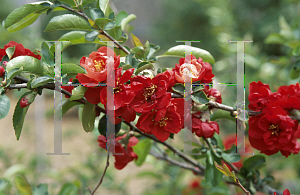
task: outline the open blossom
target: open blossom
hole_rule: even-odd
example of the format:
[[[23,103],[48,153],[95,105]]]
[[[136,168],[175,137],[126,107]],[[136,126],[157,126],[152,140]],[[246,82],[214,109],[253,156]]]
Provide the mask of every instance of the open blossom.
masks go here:
[[[90,57],[83,57],[80,61],[80,65],[86,69],[87,73],[88,74],[78,73],[79,81],[82,83],[83,80],[88,81],[85,83],[89,83],[100,82],[105,81],[107,77],[107,67],[109,63],[110,59],[112,61],[113,59],[114,63],[113,65],[115,70],[119,65],[120,63],[120,56],[116,56],[116,54],[112,51],[114,54],[113,58],[107,56],[107,50],[111,50],[108,48],[103,46],[96,51],[98,52],[93,52],[88,56]]]
[[[192,80],[192,82],[199,81],[202,83],[208,83],[212,82],[212,77],[213,79],[214,75],[212,72],[212,68],[210,64],[206,62],[203,62],[203,59],[201,58],[196,59],[196,57],[192,55],[187,55],[186,58],[182,58],[179,60],[179,64],[176,64],[174,69],[173,70],[175,74],[175,78],[177,82],[182,83],[184,83],[185,77],[185,75],[188,75]]]
[[[294,135],[298,128],[298,122],[295,120],[293,120],[288,116],[286,111],[279,107],[272,107],[268,106],[262,110],[262,113],[258,115],[249,118],[249,131],[248,129],[249,136],[249,140],[252,147],[258,150],[265,154],[270,155],[274,154],[280,151],[284,156],[288,157],[291,153],[298,154],[299,152],[300,146],[299,142],[295,139]]]
[[[15,50],[13,56],[10,58],[12,59],[18,56],[31,56],[39,60],[41,59],[41,56],[39,55],[35,55],[30,49],[24,48],[24,46],[23,45],[13,41],[10,41],[9,43],[4,46],[4,49],[0,49],[0,61],[2,61],[2,58],[6,55],[7,55],[5,50],[10,47],[14,47],[15,45]]]
[[[104,87],[99,94],[100,99],[102,104],[104,105],[106,109],[113,110],[115,110],[115,118],[114,123],[116,124],[122,121],[122,117],[125,121],[130,122],[134,120],[136,116],[136,112],[134,111],[133,107],[129,106],[133,99],[136,95],[136,90],[142,89],[142,84],[138,83],[132,87],[132,84],[124,84],[129,80],[130,80],[134,70],[134,68],[126,70],[122,76],[122,68],[118,68],[115,72],[115,76],[114,97],[114,107],[107,108],[106,106],[107,102],[107,87]]]
[[[281,96],[278,100],[277,104],[284,109],[288,110],[295,109],[300,110],[300,87],[299,83],[295,83],[297,84],[292,84],[288,86],[280,86],[278,89],[278,93],[282,95]]]
[[[263,108],[267,106],[269,104],[277,101],[278,97],[280,97],[280,94],[278,93],[272,93],[268,84],[264,84],[260,81],[256,82],[251,82],[249,86],[249,94],[248,98],[250,103],[248,106],[248,108],[254,111],[259,111]]]
[[[126,134],[115,139],[113,144],[115,148],[114,153],[116,153],[116,155],[114,155],[115,159],[115,168],[119,170],[123,169],[128,163],[134,160],[137,160],[138,156],[133,151],[132,147],[136,145],[137,144],[139,140],[135,137],[133,137],[129,138],[126,148],[123,147],[121,143],[122,139],[126,138]],[[107,140],[105,136],[101,135],[98,138],[99,146],[104,149],[106,149]],[[121,152],[124,155],[120,155]]]
[[[169,103],[171,99],[171,93],[167,93],[168,85],[168,79],[165,75],[160,75],[153,78],[153,79],[143,76],[138,76],[134,77],[131,81],[132,87],[132,89],[137,91],[137,93],[130,105],[133,107],[136,112],[141,113],[146,113],[151,111],[154,109],[160,109],[167,106]],[[142,84],[142,88],[141,86],[140,84]]]
[[[136,127],[145,133],[149,134],[153,134],[155,137],[161,141],[166,141],[170,135],[170,133],[178,134],[183,127],[183,113],[184,101],[181,97],[176,99],[171,99],[169,105],[163,108],[142,114],[139,118],[138,123],[137,121]]]

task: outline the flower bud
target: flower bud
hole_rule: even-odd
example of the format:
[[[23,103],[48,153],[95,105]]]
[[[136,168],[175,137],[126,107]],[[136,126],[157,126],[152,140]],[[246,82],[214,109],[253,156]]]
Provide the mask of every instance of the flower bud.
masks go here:
[[[27,95],[23,97],[20,101],[20,107],[23,108],[24,108],[30,105],[34,100],[37,94],[38,93],[34,92],[32,93]]]
[[[30,102],[29,104],[28,99],[26,99],[26,96],[24,97],[20,100],[20,107],[23,108],[24,108],[30,105]]]
[[[7,61],[3,61],[2,66],[6,67],[7,63],[9,63]]]
[[[1,65],[0,67],[0,77],[3,77],[5,74],[5,70]]]

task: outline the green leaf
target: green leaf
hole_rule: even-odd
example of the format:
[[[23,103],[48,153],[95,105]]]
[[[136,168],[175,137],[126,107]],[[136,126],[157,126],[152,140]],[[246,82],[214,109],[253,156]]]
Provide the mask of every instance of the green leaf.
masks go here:
[[[75,2],[73,1],[75,0],[58,0],[61,2],[68,4],[72,6],[76,6]]]
[[[174,91],[180,94],[184,94],[185,90],[185,86],[183,84],[179,83],[176,84],[172,87],[173,91]]]
[[[105,16],[102,10],[101,10],[97,8],[92,8],[94,9],[90,9],[90,13],[91,17],[94,21],[98,18],[105,18]]]
[[[42,76],[44,77],[39,77],[33,80],[31,84],[31,88],[36,88],[42,86],[43,86],[48,83],[54,81],[54,79],[48,76]]]
[[[96,2],[96,0],[83,0],[82,5],[83,6],[85,6],[91,3]]]
[[[121,25],[121,29],[124,31],[127,24],[132,21],[136,19],[136,15],[132,14],[129,15],[122,20],[120,24]]]
[[[237,162],[241,160],[241,156],[239,154],[233,153],[224,153],[223,151],[222,156],[222,158],[226,161],[230,163],[232,163]]]
[[[72,95],[69,99],[70,101],[77,100],[83,98],[86,91],[87,91],[87,87],[79,86],[75,87],[72,91]]]
[[[44,68],[40,60],[30,56],[19,56],[15,58],[14,58],[7,63],[6,71],[8,73],[14,69],[23,67],[23,71],[42,76]]]
[[[122,66],[123,70],[127,70],[131,68],[134,68],[130,65],[124,65]]]
[[[143,46],[143,45],[140,40],[140,39],[136,37],[133,33],[131,33],[132,39],[135,47],[141,46],[142,48]]]
[[[43,62],[49,65],[50,66],[54,66],[54,56],[52,52],[51,52],[49,47],[47,43],[45,42],[43,42],[41,48],[42,62]]]
[[[48,190],[48,185],[46,184],[39,184],[37,187],[33,188],[33,195],[49,195]]]
[[[135,162],[135,163],[137,166],[141,166],[144,162],[146,159],[147,155],[148,155],[152,145],[152,141],[149,139],[141,139],[143,140],[139,140],[139,141],[136,145],[132,147],[134,152],[137,154],[138,158]]]
[[[11,59],[15,51],[15,46],[11,47],[10,47],[5,50],[7,55],[9,58],[10,59]]]
[[[205,177],[206,182],[212,186],[216,186],[220,183],[221,179],[222,181],[223,173],[221,172],[215,167],[214,162],[215,161],[219,162],[218,163],[218,164],[222,164],[221,163],[220,159],[214,157],[211,151],[212,150],[208,150],[206,154],[207,154],[206,164]]]
[[[184,45],[178,45],[171,48],[164,54],[158,57],[165,57],[169,56],[184,57],[185,55],[185,50],[187,50],[192,51],[192,55],[193,55],[197,58],[201,57],[205,63],[206,62],[207,62],[214,65],[215,61],[213,57],[208,51],[198,48],[190,46]]]
[[[272,33],[271,35],[270,33],[264,41],[265,44],[284,44],[286,41],[280,34],[276,33]]]
[[[95,21],[95,22],[101,29],[105,28],[103,27],[110,22],[111,22],[113,21],[107,18],[97,18]]]
[[[201,85],[192,85],[192,90],[194,93],[200,91],[201,90],[205,88]]]
[[[230,112],[222,110],[218,109],[220,110],[218,110],[211,115],[210,120],[213,121],[217,121],[219,119],[228,119],[232,121],[236,122],[236,118],[231,116]]]
[[[65,100],[61,103],[62,115],[62,116],[71,108],[77,105],[79,105],[82,103],[75,101],[71,101],[68,99],[66,100]]]
[[[86,132],[92,132],[90,131],[94,130],[95,116],[95,105],[90,103],[91,102],[86,102],[86,104],[84,106],[82,116],[82,123],[83,127]]]
[[[9,85],[12,79],[23,71],[23,67],[19,67],[21,68],[15,68],[10,71],[7,75],[7,85]]]
[[[121,24],[122,20],[126,18],[128,15],[126,11],[120,11],[117,15],[115,19],[116,25],[117,26],[121,26]]]
[[[86,69],[85,71],[84,67],[81,66],[76,64],[66,63],[65,64],[61,64],[61,73],[62,75],[69,74],[73,74],[82,73],[86,74]]]
[[[78,189],[75,184],[71,183],[65,183],[62,187],[59,193],[57,194],[60,195],[77,195],[78,193]]]
[[[250,172],[251,171],[255,169],[259,169],[260,167],[264,166],[266,161],[264,156],[260,155],[256,155],[254,156],[253,156],[249,158],[245,161],[243,163],[243,167]]]
[[[49,32],[59,30],[91,30],[91,28],[90,26],[85,20],[78,16],[70,14],[63,14],[65,15],[56,16],[51,19],[46,28],[45,32]]]
[[[91,32],[87,32],[85,35],[85,39],[88,41],[92,41],[91,42],[95,41],[95,40],[97,37],[99,33],[98,31],[89,31]]]
[[[114,28],[115,26],[115,22],[113,21],[108,23],[107,23],[104,28],[104,30],[109,30]]]
[[[108,7],[109,0],[100,0],[99,3],[99,5],[100,9],[104,12],[102,13],[106,13],[107,5]]]
[[[98,126],[98,131],[101,135],[106,136],[107,128],[107,119],[106,115],[103,115],[99,121]],[[120,130],[122,123],[121,121],[120,123],[116,124],[115,127],[115,135],[117,135]]]
[[[111,12],[108,17],[108,19],[111,19],[112,21],[115,20],[115,13],[113,12]]]
[[[41,14],[32,13],[27,16],[21,19],[21,20],[7,28],[7,31],[10,33],[18,31],[30,25],[36,21]]]
[[[134,58],[135,54],[128,54],[125,59],[125,63],[130,65],[134,68],[137,68],[139,63],[139,62],[135,57]]]
[[[0,95],[0,119],[1,119],[7,116],[8,113],[10,108],[10,99],[3,93],[1,94]]]
[[[154,65],[151,63],[147,63],[149,64],[144,65],[136,70],[135,73],[136,75],[143,71],[143,70],[150,69],[154,71],[155,69]]]
[[[192,100],[197,103],[201,104],[205,104],[209,102],[209,100],[206,95],[203,91],[199,91],[194,93],[191,95]]]
[[[15,24],[20,21],[22,21],[24,22],[34,15],[38,15],[35,13],[40,13],[45,10],[49,9],[49,7],[46,7],[39,4],[40,2],[39,3],[31,4],[26,4],[12,11],[7,17],[4,24],[5,24],[4,27],[7,28]],[[35,17],[35,20],[30,23],[33,23],[36,19]]]
[[[159,50],[160,48],[160,46],[158,45],[155,46],[154,44],[150,44],[150,48],[149,53],[147,57],[147,60],[151,60],[150,59],[153,55],[153,54]]]
[[[21,108],[20,105],[20,101],[24,96],[29,94],[33,92],[31,91],[24,93],[21,97],[16,105],[13,116],[13,125],[15,132],[15,133],[17,140],[19,140],[21,133],[25,117],[30,105],[24,108]]]
[[[24,195],[32,195],[32,191],[29,184],[28,183],[25,177],[21,175],[19,175],[19,174],[14,177],[14,182],[16,186],[16,187],[21,194]]]

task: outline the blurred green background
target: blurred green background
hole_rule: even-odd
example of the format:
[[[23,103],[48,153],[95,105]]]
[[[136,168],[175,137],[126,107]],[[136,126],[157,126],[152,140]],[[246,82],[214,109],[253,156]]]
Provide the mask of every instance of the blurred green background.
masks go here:
[[[184,40],[191,40],[202,41],[191,45],[207,50],[214,56],[216,63],[212,65],[215,76],[215,83],[236,83],[236,44],[227,41],[253,40],[253,43],[245,43],[245,75],[246,109],[249,103],[247,99],[249,91],[248,87],[250,82],[259,80],[270,85],[272,91],[276,91],[279,86],[299,82],[299,77],[290,77],[291,70],[296,66],[299,55],[295,48],[299,47],[300,29],[299,23],[300,5],[299,0],[230,0],[226,1],[208,0],[163,0],[159,1],[149,0],[112,0],[114,7],[119,11],[124,10],[137,15],[137,19],[129,24],[133,25],[127,31],[131,31],[145,43],[146,39],[162,48],[157,54],[163,54],[169,48],[179,44],[175,41]],[[14,107],[21,92],[12,91],[7,94],[13,98],[10,113],[6,118],[1,120],[0,161],[0,174],[9,179],[16,172],[24,172],[30,184],[48,183],[50,194],[56,194],[62,189],[71,189],[73,194],[89,194],[87,188],[94,188],[104,168],[105,156],[98,156],[97,152],[105,152],[97,146],[97,131],[87,134],[83,131],[77,117],[77,110],[73,108],[63,121],[63,152],[71,152],[71,156],[46,156],[44,152],[53,152],[53,92],[44,92],[45,98],[39,103],[45,108],[41,118],[37,119],[35,113],[42,107],[30,108],[20,141],[15,141],[11,120]],[[188,186],[195,176],[189,172],[156,160],[149,156],[145,164],[137,168],[132,162],[122,171],[115,170],[112,162],[102,185],[99,190],[99,194],[157,194],[192,194],[193,189]],[[298,155],[286,158],[279,154],[267,157],[267,167],[262,169],[262,175],[273,174],[277,181],[269,183],[273,187],[282,190],[288,188],[294,194],[300,191],[300,167]],[[12,40],[23,44],[25,48],[33,49],[39,49],[42,42],[48,40],[56,40],[68,31],[60,31],[48,33],[44,32],[48,21],[54,16],[64,12],[59,12],[43,15],[32,25],[20,31],[13,33],[8,33],[1,25],[0,30],[0,48]],[[71,62],[79,64],[81,58],[96,50],[96,46],[92,44],[70,46],[63,53],[63,62]],[[28,0],[3,0],[0,9],[0,17],[1,21],[14,9],[26,3],[35,2]],[[224,105],[234,106],[236,99],[236,86],[214,86],[221,91]],[[236,126],[235,122],[226,122],[229,120],[219,119],[221,137],[231,133],[235,133]],[[167,58],[156,62],[160,67],[174,67],[180,58]],[[219,191],[205,190],[199,194],[228,194],[230,189],[225,184],[220,184]],[[40,132],[36,131],[36,120],[42,120],[45,125]],[[179,147],[183,146],[178,134],[172,142]],[[132,43],[128,40],[124,45],[132,47]],[[39,147],[38,142],[42,142],[43,148]],[[4,185],[5,181],[1,180],[0,187]],[[268,36],[273,33],[273,37]]]

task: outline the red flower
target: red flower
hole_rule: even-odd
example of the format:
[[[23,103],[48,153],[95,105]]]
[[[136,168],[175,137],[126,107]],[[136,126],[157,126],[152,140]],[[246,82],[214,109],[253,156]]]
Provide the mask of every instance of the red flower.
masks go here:
[[[208,83],[212,82],[212,77],[213,79],[214,75],[212,72],[212,68],[210,64],[206,62],[203,62],[203,59],[201,58],[196,59],[196,57],[192,55],[189,55],[185,57],[187,58],[182,58],[179,60],[179,64],[176,64],[174,69],[173,70],[175,74],[175,79],[180,83],[184,83],[184,78],[186,73],[191,79],[192,77],[192,82],[199,81],[201,82],[199,83]],[[187,59],[191,58],[190,59],[190,60]]]
[[[115,139],[113,144],[115,147],[115,151],[116,155],[114,155],[115,159],[115,168],[119,170],[123,169],[128,163],[134,160],[137,160],[138,156],[133,152],[132,146],[135,146],[138,142],[139,140],[135,137],[131,137],[128,141],[127,146],[128,147],[124,148],[121,143],[123,138],[127,137],[125,133],[124,135],[119,137]],[[98,138],[99,145],[101,148],[106,149],[106,145],[107,141],[106,137],[102,135],[101,134]],[[120,155],[120,153],[123,153],[123,155]]]
[[[276,93],[272,93],[268,84],[264,84],[260,81],[256,82],[251,82],[249,86],[249,94],[248,98],[250,103],[248,106],[248,108],[254,111],[259,111],[263,108],[267,106],[269,103],[274,102],[277,100],[280,95],[281,94]]]
[[[281,96],[278,101],[278,105],[284,109],[288,110],[295,109],[300,110],[300,87],[299,83],[294,84],[287,86],[283,86],[279,87],[278,92]]]
[[[133,90],[137,91],[137,93],[135,97],[130,105],[133,106],[134,110],[139,113],[147,113],[153,110],[154,109],[160,109],[165,107],[169,104],[171,97],[171,93],[167,92],[168,85],[168,81],[167,77],[163,75],[159,75],[151,79],[147,77],[143,76],[137,76],[132,79],[131,83],[133,84],[132,87]],[[143,88],[142,86],[138,84],[142,84]]]
[[[209,98],[218,103],[222,103],[222,99],[220,91],[214,88],[210,88],[210,90],[208,85],[206,85],[203,90],[207,96]]]
[[[283,195],[290,195],[290,193],[288,189],[286,189],[283,191]],[[274,191],[274,195],[277,195],[276,191],[275,193]]]
[[[2,58],[6,55],[7,55],[5,50],[10,47],[11,47],[15,46],[15,50],[13,55],[11,59],[12,59],[18,56],[31,56],[39,60],[41,59],[41,57],[40,55],[36,55],[30,50],[26,48],[25,49],[23,45],[13,41],[10,41],[9,43],[4,46],[4,49],[0,49],[0,60],[2,60]]]
[[[3,77],[5,74],[5,70],[1,65],[0,67],[0,77]]]
[[[277,153],[279,150],[284,156],[288,157],[291,153],[298,154],[300,146],[298,141],[295,141],[294,134],[298,128],[298,123],[295,119],[294,121],[288,116],[286,111],[279,107],[272,107],[268,106],[262,110],[262,113],[258,115],[249,118],[249,139],[251,146],[259,150],[263,153],[270,155]]]
[[[145,113],[140,116],[138,122],[137,121],[136,127],[145,133],[149,134],[153,134],[155,137],[161,141],[166,141],[170,135],[170,133],[178,134],[183,127],[183,112],[184,100],[181,98],[174,99],[172,98],[168,106],[154,111]]]
[[[214,134],[214,132],[217,132],[219,135],[219,126],[217,122],[213,121],[207,121],[203,122],[200,118],[193,117],[195,116],[193,114],[192,123],[192,132],[196,134],[199,137],[212,138]]]
[[[111,50],[109,48],[102,46],[104,47],[99,48],[97,52],[93,52],[88,56],[90,57],[83,57],[80,61],[80,65],[84,67],[86,69],[87,73],[88,74],[85,74],[79,73],[79,79],[84,79],[84,75],[85,76],[89,78],[85,78],[86,81],[92,83],[105,81],[107,77],[107,67],[109,60],[108,56],[107,55],[107,50]],[[114,69],[115,69],[119,66],[120,62],[120,56],[116,56],[114,52]],[[90,81],[87,79],[91,79]],[[112,59],[113,58],[109,59],[112,60]]]
[[[175,84],[176,83],[175,78],[174,72],[169,70],[167,70],[162,73],[157,74],[156,76],[159,77],[161,75],[165,76],[166,78],[167,76],[168,82],[167,80],[168,86],[168,90],[166,91],[171,92],[173,91],[172,88]]]

